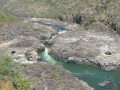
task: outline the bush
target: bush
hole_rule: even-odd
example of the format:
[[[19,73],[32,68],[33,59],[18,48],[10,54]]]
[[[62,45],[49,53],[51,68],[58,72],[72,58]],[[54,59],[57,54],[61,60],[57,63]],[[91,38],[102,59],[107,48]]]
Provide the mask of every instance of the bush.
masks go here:
[[[84,27],[86,30],[88,25],[93,23],[94,21],[94,16],[91,16],[86,22],[85,20]]]

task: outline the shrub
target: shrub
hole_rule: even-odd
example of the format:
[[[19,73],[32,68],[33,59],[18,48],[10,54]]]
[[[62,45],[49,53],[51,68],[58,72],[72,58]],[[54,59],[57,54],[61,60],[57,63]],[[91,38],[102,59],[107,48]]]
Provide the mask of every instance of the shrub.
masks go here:
[[[94,16],[91,16],[86,22],[85,20],[84,27],[86,30],[88,25],[93,23],[94,21]]]
[[[60,77],[60,75],[58,71],[53,71],[52,74],[55,79],[61,78]]]

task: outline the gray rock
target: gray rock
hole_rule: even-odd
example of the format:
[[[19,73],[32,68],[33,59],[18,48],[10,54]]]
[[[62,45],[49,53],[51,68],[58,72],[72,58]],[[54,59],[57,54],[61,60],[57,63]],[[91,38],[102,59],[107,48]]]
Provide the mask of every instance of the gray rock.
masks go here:
[[[74,27],[73,30],[67,32],[57,36],[58,37],[53,38],[53,40],[54,44],[53,44],[49,53],[52,56],[57,59],[62,60],[66,62],[69,62],[78,64],[95,65],[96,65],[103,69],[107,71],[113,70],[120,67],[120,50],[119,52],[120,46],[120,36],[116,34],[116,35],[108,30],[107,31],[104,25],[99,25],[99,28],[98,26],[90,27],[89,31],[88,29],[87,31],[82,28]]]
[[[4,53],[10,56],[12,55],[13,60],[17,62],[25,63],[29,63],[30,60],[30,63],[35,62],[40,58],[38,54],[36,53],[39,53],[45,49],[45,47],[42,41],[44,40],[40,38],[42,37],[46,37],[45,41],[46,40],[48,40],[52,37],[50,36],[54,34],[57,32],[48,26],[26,22],[22,22],[20,23],[14,24],[5,28],[0,32],[4,34],[4,42],[3,40],[1,44],[0,42],[0,50],[2,50],[3,48]],[[0,37],[2,37],[2,34],[0,34]]]
[[[104,87],[109,84],[113,82],[111,81],[106,80],[108,81],[104,81],[100,83],[98,83],[99,88],[100,87]]]
[[[41,63],[37,62],[39,63],[35,63],[31,65],[27,65],[21,72],[23,73],[25,78],[27,79],[30,84],[30,86],[36,90],[41,90],[41,89],[43,90],[47,88],[50,90],[94,90],[94,89],[88,86],[88,84],[81,80],[79,80],[71,75],[68,71],[66,71],[63,67],[55,65],[48,63],[50,64]]]
[[[26,57],[28,61],[36,61],[40,58],[39,57],[36,51],[32,50],[28,50],[25,54]]]

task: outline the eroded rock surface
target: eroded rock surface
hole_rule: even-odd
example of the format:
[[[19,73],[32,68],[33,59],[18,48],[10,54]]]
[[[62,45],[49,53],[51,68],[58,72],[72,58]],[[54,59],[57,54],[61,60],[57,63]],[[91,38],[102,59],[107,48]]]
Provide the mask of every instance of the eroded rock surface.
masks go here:
[[[31,65],[28,65],[21,71],[24,72],[24,75],[30,84],[31,88],[33,88],[35,90],[93,90],[93,88],[89,87],[88,84],[87,84],[81,80],[79,80],[71,75],[71,74],[60,66],[50,64],[40,63],[35,63]]]
[[[56,34],[56,31],[52,29],[52,28],[48,26],[42,25],[35,23],[30,23],[26,21],[23,23],[18,24],[11,26],[10,26],[1,30],[1,35],[0,33],[1,38],[0,49],[0,54],[8,55],[9,56],[14,60],[12,61],[19,62],[16,64],[20,64],[20,66],[18,65],[19,70],[22,75],[22,78],[26,78],[30,85],[33,90],[93,90],[93,88],[89,87],[89,85],[83,81],[81,80],[79,80],[71,75],[68,71],[64,70],[62,67],[54,65],[48,64],[41,62],[37,62],[40,58],[41,57],[37,54],[40,52],[44,50],[45,49],[45,45],[43,44],[49,45],[54,43],[50,40],[52,35]]]
[[[1,32],[0,36],[2,37],[0,45],[0,48],[1,52],[12,57],[14,61],[20,62],[23,63],[30,63],[35,62],[41,57],[37,54],[44,50],[45,46],[44,47],[43,40],[45,43],[45,41],[50,39],[52,35],[56,33],[57,32],[50,27],[38,24],[31,23],[27,22],[20,22],[22,23],[18,23],[14,25],[7,27],[2,30],[1,31]]]
[[[107,31],[104,25],[98,25],[100,26],[94,25],[93,26],[92,25],[88,31],[87,29],[87,31],[82,28],[77,28],[79,27],[74,28],[74,30],[69,31],[63,34],[59,35],[55,38],[53,40],[54,43],[53,46],[52,46],[49,54],[55,58],[62,60],[66,62],[70,62],[78,64],[95,65],[96,65],[102,68],[103,69],[107,70],[107,71],[116,69],[116,68],[120,67],[120,50],[119,52],[120,46],[120,36],[111,32],[108,29]]]

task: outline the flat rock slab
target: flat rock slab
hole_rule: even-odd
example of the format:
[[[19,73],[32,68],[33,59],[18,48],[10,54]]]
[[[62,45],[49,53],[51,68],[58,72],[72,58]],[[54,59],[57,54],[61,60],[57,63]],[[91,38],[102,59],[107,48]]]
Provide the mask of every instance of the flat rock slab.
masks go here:
[[[45,46],[43,45],[43,41],[49,40],[51,38],[52,34],[55,34],[56,32],[55,30],[50,27],[39,24],[32,23],[28,22],[20,22],[4,28],[4,29],[1,30],[0,37],[2,37],[2,39],[0,41],[0,54],[2,54],[7,55],[12,57],[14,61],[24,63],[31,63],[36,62],[39,58],[38,54],[36,54],[44,50]]]
[[[94,90],[94,89],[88,86],[88,84],[81,80],[79,80],[71,75],[68,71],[66,71],[63,67],[51,64],[41,63],[37,62],[39,63],[35,63],[31,65],[25,65],[27,66],[20,71],[23,72],[24,75],[26,79],[27,79],[30,84],[31,88],[33,88],[35,90]]]
[[[105,29],[104,26],[100,26],[96,28],[92,28],[91,30],[84,30],[83,28],[79,28],[77,27],[73,29],[75,30],[67,31],[66,33],[59,35],[55,38],[53,40],[54,43],[53,46],[52,46],[49,54],[57,59],[62,60],[66,62],[70,62],[78,64],[95,65],[96,65],[102,68],[103,69],[107,70],[107,71],[116,69],[116,68],[120,67],[120,36],[111,32],[110,31]]]

